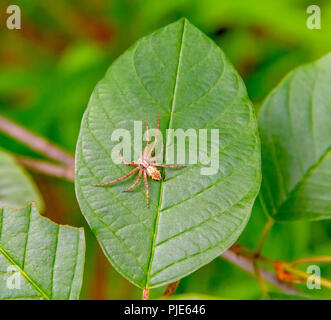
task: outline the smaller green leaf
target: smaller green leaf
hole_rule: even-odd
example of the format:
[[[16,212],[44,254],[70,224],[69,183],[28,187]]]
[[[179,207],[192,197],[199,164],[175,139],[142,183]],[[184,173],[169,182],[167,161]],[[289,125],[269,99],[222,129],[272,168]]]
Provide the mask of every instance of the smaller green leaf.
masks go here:
[[[331,53],[311,64],[303,66],[290,73],[269,96],[262,107],[259,117],[259,123],[262,145],[262,168],[263,178],[260,196],[261,202],[273,219],[282,221],[331,219],[331,77]]]
[[[27,173],[22,167],[18,165],[14,158],[10,154],[0,149],[0,207],[7,206],[16,208],[25,206],[31,202],[31,201],[35,201],[38,205],[39,208],[43,208],[43,202],[38,190],[33,181]]]
[[[4,208],[0,209],[0,299],[23,299],[68,300],[78,299],[82,283],[85,249],[84,230],[67,226],[60,226],[41,216],[32,202],[27,207],[19,209]]]

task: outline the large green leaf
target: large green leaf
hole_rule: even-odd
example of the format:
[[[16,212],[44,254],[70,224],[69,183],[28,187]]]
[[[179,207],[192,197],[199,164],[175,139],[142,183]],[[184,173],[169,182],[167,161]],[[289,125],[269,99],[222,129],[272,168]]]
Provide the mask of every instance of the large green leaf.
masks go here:
[[[263,179],[260,196],[263,204],[273,219],[284,221],[327,219],[331,218],[331,88],[331,53],[316,62],[299,68],[289,74],[269,96],[262,107],[259,116],[259,122],[262,144],[262,163]]]
[[[25,171],[25,170],[18,165],[13,157],[4,151],[0,150],[0,207],[7,206],[19,208],[25,206],[32,201],[37,202],[39,207],[43,207],[43,202],[36,187],[31,179]]]
[[[33,203],[24,208],[18,209],[4,208],[0,209],[0,300],[7,299],[78,299],[81,287],[82,280],[85,250],[84,233],[83,229],[79,229],[67,226],[60,226],[39,215]]]
[[[106,75],[95,88],[83,118],[76,153],[76,192],[81,209],[107,256],[117,270],[135,284],[141,287],[156,287],[178,279],[206,264],[219,255],[235,242],[247,223],[260,183],[260,148],[255,117],[242,80],[217,45],[186,20],[182,19],[140,40],[112,64]],[[122,164],[115,164],[111,157],[111,151],[117,152],[117,141],[111,141],[111,133],[118,128],[126,128],[133,134],[133,120],[146,119],[152,127],[156,129],[158,113],[160,117],[161,130],[165,138],[167,128],[219,129],[219,153],[211,155],[215,160],[218,155],[219,170],[213,175],[201,175],[201,169],[204,165],[200,162],[180,169],[166,169],[163,173],[163,181],[149,181],[151,204],[149,210],[146,206],[144,182],[127,194],[120,192],[134,182],[135,177],[104,188],[97,188],[90,185],[111,180],[125,174],[129,169]],[[210,133],[208,133],[208,145],[210,149]],[[166,138],[167,152],[170,140]]]

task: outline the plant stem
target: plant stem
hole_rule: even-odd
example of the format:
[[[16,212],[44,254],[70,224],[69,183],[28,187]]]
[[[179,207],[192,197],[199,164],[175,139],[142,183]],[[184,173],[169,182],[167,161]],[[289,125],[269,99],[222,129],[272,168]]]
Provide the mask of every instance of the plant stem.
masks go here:
[[[17,161],[24,166],[33,171],[47,175],[65,179],[66,180],[72,182],[74,181],[74,169],[75,168],[58,165],[45,161],[37,160],[32,158],[26,157],[16,156]]]
[[[291,266],[296,266],[302,264],[313,263],[324,262],[331,263],[331,257],[329,256],[321,256],[317,257],[311,257],[299,259],[290,263]]]
[[[250,259],[245,257],[242,255],[233,252],[229,249],[222,254],[221,258],[223,258],[228,261],[238,266],[246,271],[252,275],[255,275],[254,270],[253,263]],[[260,268],[261,277],[266,281],[272,284],[279,289],[284,292],[286,292],[290,294],[297,294],[300,292],[291,286],[293,285],[281,281],[272,273],[263,269],[264,268]]]
[[[21,126],[16,124],[0,115],[0,131],[9,136],[19,141],[33,150],[41,154],[50,158],[58,161],[70,167],[74,167],[74,160],[73,156],[62,150],[58,147],[52,144],[45,139],[29,131]]]
[[[143,300],[148,300],[149,299],[149,295],[150,289],[146,287],[146,288],[143,289],[142,301]]]
[[[258,264],[258,260],[256,260],[260,257],[263,246],[265,242],[266,238],[270,231],[274,223],[273,219],[268,218],[268,220],[263,230],[256,249],[254,255],[253,264],[254,272],[262,291],[265,297],[268,293],[268,289],[262,277],[261,278],[261,273]]]
[[[263,277],[262,279],[261,271],[258,265],[258,261],[256,259],[254,260],[253,261],[253,267],[254,273],[256,277],[260,287],[263,293],[263,296],[267,296],[268,294],[268,289],[265,283]]]
[[[168,297],[172,296],[175,292],[179,284],[180,280],[177,281],[172,283],[171,283],[168,285],[163,294],[162,297]]]
[[[268,220],[263,230],[257,246],[257,248],[255,252],[258,255],[260,255],[264,244],[266,239],[266,238],[270,232],[272,227],[274,224],[274,220],[273,220],[270,218],[268,218]]]
[[[325,287],[331,289],[331,281],[325,279],[311,274],[307,274],[306,272],[299,270],[293,267],[289,264],[285,264],[284,267],[285,270],[299,277],[304,279],[313,278],[317,280]]]

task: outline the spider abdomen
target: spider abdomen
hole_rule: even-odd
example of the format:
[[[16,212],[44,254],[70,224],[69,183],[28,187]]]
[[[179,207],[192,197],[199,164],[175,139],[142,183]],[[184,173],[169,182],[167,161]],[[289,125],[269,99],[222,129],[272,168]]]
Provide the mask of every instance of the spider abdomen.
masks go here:
[[[148,132],[149,128],[147,123],[145,120],[147,131],[147,144],[145,148],[144,152],[141,156],[141,158],[137,161],[126,162],[123,158],[120,148],[119,149],[119,155],[123,164],[127,166],[135,166],[136,168],[130,171],[130,172],[123,176],[105,183],[97,184],[93,184],[93,186],[107,186],[116,182],[121,181],[129,177],[135,173],[139,171],[138,179],[129,187],[122,191],[128,191],[135,187],[136,185],[140,183],[143,173],[143,176],[146,188],[146,193],[147,207],[149,207],[149,188],[147,176],[154,180],[161,180],[162,178],[160,171],[156,168],[157,166],[166,168],[170,168],[181,167],[178,165],[169,165],[153,162],[163,157],[164,146],[163,142],[161,152],[159,155],[152,157],[154,151],[157,144],[157,138],[160,126],[159,117],[158,115],[158,128],[153,147],[149,151],[150,141],[149,134]]]
[[[146,172],[150,178],[151,177],[154,180],[161,180],[161,174],[159,170],[155,167],[150,165],[146,168]]]

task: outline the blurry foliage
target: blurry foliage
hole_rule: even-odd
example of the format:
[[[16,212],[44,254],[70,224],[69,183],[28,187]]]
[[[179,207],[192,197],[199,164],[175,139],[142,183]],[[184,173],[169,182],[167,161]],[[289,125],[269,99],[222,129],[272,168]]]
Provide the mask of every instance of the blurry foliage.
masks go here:
[[[183,16],[187,18],[220,45],[245,80],[249,95],[258,109],[263,98],[290,69],[303,63],[313,61],[331,50],[331,2],[327,0],[313,1],[321,7],[322,30],[309,30],[306,26],[306,7],[312,3],[308,0],[235,0],[231,1],[201,0],[56,0],[16,0],[22,11],[22,30],[8,30],[5,24],[7,7],[12,2],[3,0],[0,4],[0,112],[64,147],[73,154],[83,111],[86,107],[92,90],[113,60],[140,37]],[[76,202],[72,184],[34,175],[47,203],[57,204],[48,207],[45,214],[56,222],[85,227],[87,243],[86,264],[81,299],[121,299],[140,298],[141,292],[113,270],[101,251],[83,219]],[[331,253],[331,221],[308,223],[276,224],[267,240],[262,254],[277,259],[291,260],[301,257]],[[216,260],[180,282],[177,294],[193,292],[222,298],[249,299],[260,298],[261,294],[256,280],[238,268],[220,259]],[[248,226],[238,241],[247,247],[254,248],[266,220],[257,202]],[[0,145],[13,152],[28,155],[32,152],[9,139],[0,135]],[[323,289],[308,293],[331,298],[330,290]],[[331,268],[324,267],[321,274],[327,278],[331,278]],[[151,296],[160,294],[162,288],[152,290]]]

